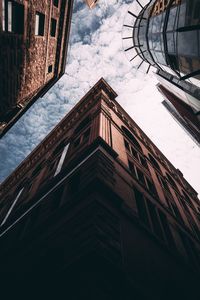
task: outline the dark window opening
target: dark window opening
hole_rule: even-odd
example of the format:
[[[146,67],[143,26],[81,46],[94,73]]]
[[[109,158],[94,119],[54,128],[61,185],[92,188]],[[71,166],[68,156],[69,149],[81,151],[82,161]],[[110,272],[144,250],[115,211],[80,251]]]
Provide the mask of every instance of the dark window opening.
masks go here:
[[[53,66],[51,65],[49,66],[48,67],[48,73],[51,73],[53,69]]]
[[[146,179],[148,186],[149,191],[154,195],[157,195],[157,193],[154,183],[152,182],[147,178]]]
[[[185,201],[191,206],[194,208],[194,207],[190,198],[183,189],[182,192],[184,196]]]
[[[91,117],[89,116],[87,116],[84,120],[80,122],[78,126],[76,128],[74,132],[74,134],[77,134],[78,133],[84,128],[88,125],[91,120]]]
[[[144,198],[142,193],[135,189],[134,190],[136,203],[138,211],[139,217],[143,223],[149,227],[149,222],[147,210]]]
[[[168,204],[171,206],[171,210],[172,210],[174,215],[179,222],[182,223],[183,223],[183,220],[181,214],[179,210],[174,202],[170,201]]]
[[[41,13],[37,12],[36,11],[35,26],[35,35],[39,36],[43,36],[44,34],[45,17],[45,15]]]
[[[89,128],[84,132],[83,137],[83,142],[85,142],[89,140],[90,132],[90,128]]]
[[[175,249],[176,249],[176,247],[174,239],[171,231],[170,228],[166,215],[163,212],[159,211],[159,214],[162,225],[167,242],[170,248]]]
[[[56,35],[56,29],[57,21],[56,20],[52,18],[51,21],[51,33],[50,33],[52,37],[55,37]]]
[[[59,0],[53,0],[53,5],[57,7],[58,7],[59,3]]]
[[[138,153],[132,146],[131,148],[131,152],[134,157],[138,160]]]
[[[151,162],[154,167],[160,171],[161,171],[160,168],[159,164],[158,163],[154,157],[149,153],[148,155]]]
[[[53,158],[55,156],[60,152],[62,151],[60,150],[63,150],[66,144],[65,141],[61,141],[59,144],[54,150],[52,154]]]
[[[154,231],[156,235],[162,239],[164,239],[162,229],[160,224],[158,215],[155,207],[152,203],[148,201],[147,205],[148,207],[151,218],[152,223],[153,227],[153,231]]]
[[[79,146],[81,139],[80,137],[74,141],[74,146],[75,148]]]
[[[171,194],[167,183],[162,177],[158,177],[160,182],[162,186],[167,192]]]
[[[132,175],[136,178],[137,178],[137,175],[134,164],[130,161],[128,161],[130,172],[131,170]]]
[[[122,128],[122,130],[124,133],[129,139],[132,143],[138,150],[142,152],[142,149],[139,143],[132,133],[126,128],[124,126],[120,127]]]
[[[143,166],[144,167],[147,169],[148,169],[148,165],[147,164],[146,159],[141,156],[140,155],[140,159],[141,163]]]
[[[42,164],[44,163],[40,163],[34,170],[32,173],[32,177],[35,177],[42,169]]]
[[[138,179],[141,184],[145,185],[145,178],[143,173],[138,169],[137,168]]]
[[[176,183],[175,182],[171,176],[167,173],[166,172],[166,176],[171,185],[176,189],[177,189]]]
[[[125,139],[124,142],[126,150],[128,150],[128,152],[130,152],[130,148],[129,144]]]
[[[2,23],[3,31],[12,32],[18,34],[23,34],[24,32],[24,6],[21,4],[15,2],[9,1],[5,0],[7,1],[2,1],[3,5],[2,6]]]

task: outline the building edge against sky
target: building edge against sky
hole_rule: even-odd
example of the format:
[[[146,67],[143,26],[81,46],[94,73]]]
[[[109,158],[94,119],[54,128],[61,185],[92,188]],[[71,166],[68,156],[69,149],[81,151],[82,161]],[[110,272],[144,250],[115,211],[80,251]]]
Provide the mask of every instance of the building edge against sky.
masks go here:
[[[0,222],[0,248],[1,272],[6,269],[8,273],[16,270],[24,281],[23,273],[33,270],[36,288],[39,276],[47,275],[47,282],[52,275],[55,286],[61,285],[67,294],[71,290],[75,296],[78,292],[74,287],[75,282],[79,287],[83,296],[90,292],[91,300],[98,292],[102,297],[111,295],[116,299],[122,299],[124,294],[129,299],[128,294],[141,297],[135,299],[149,299],[149,294],[154,299],[176,299],[177,295],[187,299],[198,291],[198,281],[200,269],[200,235],[199,226],[200,204],[195,191],[183,177],[182,173],[174,167],[123,109],[115,99],[117,95],[104,79],[100,79],[97,83],[21,164],[0,186],[1,201]],[[77,274],[84,274],[85,280],[79,281]],[[66,292],[66,282],[68,282],[68,288]],[[79,294],[76,299],[82,299]],[[29,276],[29,286],[31,281]]]
[[[40,1],[32,0],[27,3],[27,1],[14,1],[2,0],[0,3],[0,44],[1,42],[0,53],[1,60],[0,71],[0,137],[2,137],[33,104],[41,97],[61,78],[65,71],[66,62],[73,6],[74,0],[66,1],[67,0]],[[95,7],[97,1],[91,1],[87,0],[86,2],[90,9]]]
[[[134,67],[148,73],[151,68],[157,68],[156,76],[158,80],[163,86],[167,90],[173,94],[186,104],[185,109],[188,107],[188,112],[193,115],[192,120],[195,120],[194,124],[200,131],[200,84],[199,80],[200,76],[200,48],[198,36],[199,35],[200,17],[198,13],[200,6],[199,1],[191,0],[175,0],[169,1],[153,0],[151,1],[134,1],[127,14],[125,19],[123,37],[124,45],[124,49],[129,59]]]

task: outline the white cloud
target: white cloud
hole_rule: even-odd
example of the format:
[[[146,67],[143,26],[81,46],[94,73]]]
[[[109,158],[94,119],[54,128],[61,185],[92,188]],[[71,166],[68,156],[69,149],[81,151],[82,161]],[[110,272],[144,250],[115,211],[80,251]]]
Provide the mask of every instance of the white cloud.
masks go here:
[[[20,162],[47,134],[58,122],[89,89],[98,81],[100,77],[104,77],[113,88],[119,95],[118,100],[138,124],[174,165],[182,171],[185,177],[194,188],[200,193],[200,184],[197,178],[197,167],[200,163],[200,156],[199,149],[195,144],[176,123],[161,104],[162,98],[155,87],[156,81],[151,75],[145,75],[139,72],[136,73],[125,56],[122,46],[121,34],[125,15],[128,9],[128,4],[131,1],[113,0],[105,1],[101,0],[100,5],[90,12],[80,1],[75,1],[76,8],[73,17],[71,44],[66,69],[66,73],[61,79],[49,92],[45,97],[37,102],[10,131],[2,140],[0,146],[0,171],[1,180],[13,170]]]

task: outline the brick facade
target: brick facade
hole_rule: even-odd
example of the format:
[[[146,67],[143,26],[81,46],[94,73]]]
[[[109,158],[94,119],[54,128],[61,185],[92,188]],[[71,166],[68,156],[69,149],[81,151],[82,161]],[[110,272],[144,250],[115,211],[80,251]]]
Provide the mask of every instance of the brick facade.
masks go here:
[[[36,289],[41,283],[48,296],[55,288],[57,296],[63,292],[72,299],[185,299],[194,299],[198,288],[198,281],[200,270],[200,204],[195,191],[184,178],[181,172],[174,167],[123,109],[115,99],[117,95],[103,78],[97,83],[42,142],[2,184],[0,188],[1,205],[0,216],[0,254],[1,272],[13,273],[30,287],[32,278]],[[29,273],[28,280],[25,276]]]
[[[29,1],[22,1],[16,0],[11,2],[4,0],[0,2],[0,45],[0,56],[1,60],[0,71],[1,78],[0,83],[0,131],[1,137],[28,108],[40,97],[45,94],[48,90],[64,73],[72,11],[73,1],[67,1],[63,0],[55,1],[44,1],[46,0],[37,1],[33,0]],[[8,26],[9,11],[8,4],[12,2],[12,29],[3,28],[2,24]],[[17,14],[17,22],[21,21],[23,25],[20,33],[14,21],[14,14]],[[37,26],[36,17],[37,13],[39,16],[39,27],[42,32],[36,33],[35,31]],[[23,12],[23,18],[18,16],[19,12]],[[52,19],[54,23],[54,34],[52,31]],[[7,18],[2,15],[7,14]],[[4,10],[2,5],[4,2]]]

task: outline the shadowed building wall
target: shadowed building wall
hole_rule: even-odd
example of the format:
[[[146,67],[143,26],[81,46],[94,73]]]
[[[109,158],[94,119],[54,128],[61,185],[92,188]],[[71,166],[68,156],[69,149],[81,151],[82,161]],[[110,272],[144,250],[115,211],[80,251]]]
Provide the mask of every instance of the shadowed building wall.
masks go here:
[[[100,79],[97,83],[80,101],[42,142],[0,186],[0,208],[0,258],[2,282],[7,278],[4,274],[8,275],[9,283],[14,279],[13,287],[17,286],[21,293],[27,288],[33,298],[39,291],[47,297],[53,294],[60,298],[62,294],[71,299],[181,299],[194,298],[198,289],[198,282],[200,267],[200,239],[199,222],[200,204],[195,191],[184,178],[181,172],[174,167],[123,109],[115,99],[117,95],[104,79]],[[19,282],[23,282],[23,291],[20,288]],[[11,293],[17,289],[6,291]]]

